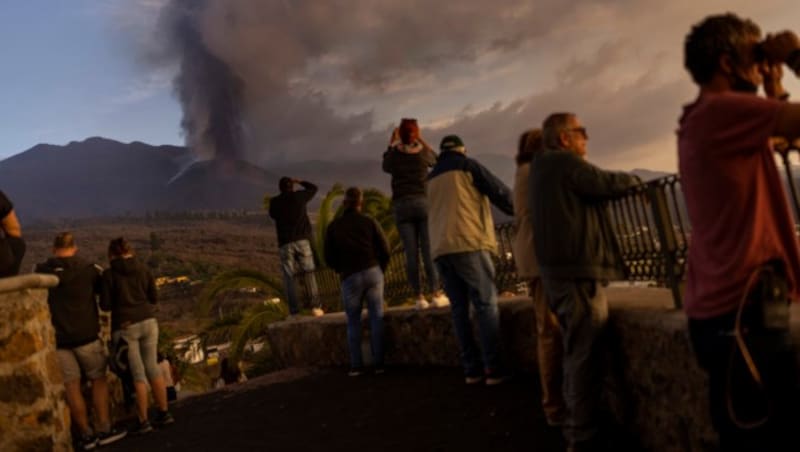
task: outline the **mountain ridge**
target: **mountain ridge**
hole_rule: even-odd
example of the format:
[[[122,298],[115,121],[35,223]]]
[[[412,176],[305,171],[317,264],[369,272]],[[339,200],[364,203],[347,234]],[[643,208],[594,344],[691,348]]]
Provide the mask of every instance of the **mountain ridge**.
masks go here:
[[[143,214],[149,211],[225,210],[261,210],[264,194],[276,194],[278,178],[285,176],[311,181],[320,187],[320,193],[311,205],[312,209],[335,183],[375,188],[390,194],[390,176],[381,170],[380,154],[361,159],[331,160],[317,159],[287,163],[267,169],[242,160],[215,160],[195,161],[192,153],[186,147],[171,145],[152,145],[138,141],[126,143],[94,135],[81,141],[71,141],[64,146],[42,143],[0,161],[0,189],[10,197],[23,221],[110,216],[124,214]],[[472,156],[511,187],[516,167],[512,156],[500,154],[482,154]],[[648,180],[670,174],[651,170],[633,170],[634,174]]]

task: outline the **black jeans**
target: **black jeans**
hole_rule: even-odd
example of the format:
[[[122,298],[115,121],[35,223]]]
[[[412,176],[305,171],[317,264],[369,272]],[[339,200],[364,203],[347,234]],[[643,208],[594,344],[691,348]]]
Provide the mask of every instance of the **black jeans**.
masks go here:
[[[764,382],[764,389],[758,388],[736,345],[736,340],[732,334],[736,316],[735,312],[708,319],[689,319],[689,331],[693,347],[699,364],[708,374],[709,401],[712,423],[719,436],[721,451],[757,451],[762,452],[788,450],[795,450],[789,437],[790,428],[797,428],[795,420],[800,406],[795,404],[796,394],[795,359],[788,330],[768,330],[761,328],[757,308],[750,307],[743,314],[742,326],[748,329],[746,341],[751,354]],[[732,420],[729,411],[729,393],[737,418],[742,422],[753,422],[769,414],[769,418],[764,425],[753,428],[743,428]],[[736,352],[731,364],[731,353],[735,348]]]

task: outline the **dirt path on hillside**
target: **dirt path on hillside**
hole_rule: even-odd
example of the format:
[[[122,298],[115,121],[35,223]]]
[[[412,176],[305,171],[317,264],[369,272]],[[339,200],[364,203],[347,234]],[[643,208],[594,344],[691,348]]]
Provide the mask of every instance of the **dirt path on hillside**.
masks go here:
[[[506,384],[493,387],[465,385],[457,369],[390,369],[385,375],[377,376],[347,377],[343,371],[286,370],[205,395],[182,400],[172,408],[177,423],[162,430],[141,436],[127,438],[102,450],[107,451],[359,451],[564,451],[559,431],[547,427],[540,407],[536,381],[530,377],[519,377]]]

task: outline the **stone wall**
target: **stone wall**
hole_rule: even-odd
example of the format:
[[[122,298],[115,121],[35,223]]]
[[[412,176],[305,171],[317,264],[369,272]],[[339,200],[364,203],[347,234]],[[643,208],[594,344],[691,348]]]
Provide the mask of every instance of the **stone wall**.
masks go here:
[[[47,288],[56,285],[58,281],[54,276],[38,275],[34,274],[0,279],[0,451],[72,451],[69,428],[69,413],[64,400],[61,376],[55,352],[55,339],[47,303]]]
[[[690,346],[685,315],[673,308],[670,293],[662,289],[614,288],[608,290],[610,309],[609,373],[605,384],[605,396],[618,420],[639,438],[646,451],[715,451],[715,437],[708,414],[705,375],[697,365]],[[458,366],[457,350],[448,308],[417,312],[408,308],[393,308],[386,311],[387,365],[425,365]],[[273,353],[283,366],[347,366],[346,321],[342,313],[271,324],[268,334]],[[500,304],[504,349],[518,370],[536,371],[532,304],[527,298],[501,300]],[[793,333],[800,334],[798,328],[799,312],[793,312]],[[368,323],[364,320],[364,349],[368,350]]]

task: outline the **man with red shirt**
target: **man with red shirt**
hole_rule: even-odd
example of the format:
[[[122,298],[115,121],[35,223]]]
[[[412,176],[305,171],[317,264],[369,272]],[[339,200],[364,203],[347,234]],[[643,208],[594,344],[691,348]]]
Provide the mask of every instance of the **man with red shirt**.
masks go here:
[[[684,109],[678,133],[679,169],[692,229],[685,300],[691,339],[698,361],[709,375],[709,393],[712,422],[720,437],[721,450],[780,450],[789,417],[790,392],[795,385],[787,312],[781,301],[800,298],[800,257],[794,224],[770,144],[770,137],[779,136],[794,139],[800,137],[800,104],[789,103],[781,84],[783,62],[800,74],[800,41],[792,31],[769,35],[762,43],[759,27],[749,20],[728,14],[709,17],[692,29],[685,41],[685,66],[700,89],[698,98]],[[771,302],[765,292],[775,288],[784,290],[778,301]],[[776,307],[785,326],[775,328],[771,307]],[[762,84],[768,99],[755,94]]]

